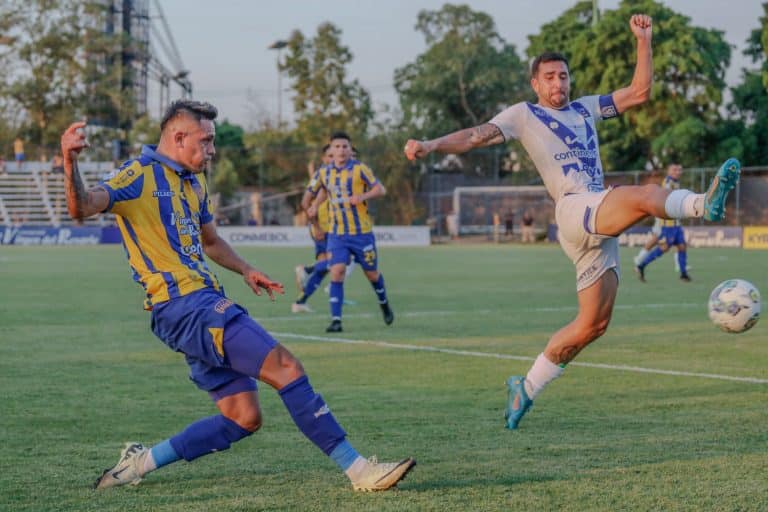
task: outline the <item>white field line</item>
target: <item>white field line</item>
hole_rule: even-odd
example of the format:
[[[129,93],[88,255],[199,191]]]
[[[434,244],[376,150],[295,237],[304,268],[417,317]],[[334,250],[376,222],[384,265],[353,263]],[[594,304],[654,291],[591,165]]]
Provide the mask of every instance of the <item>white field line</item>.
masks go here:
[[[471,310],[458,311],[439,310],[427,311],[396,312],[396,316],[406,317],[440,316],[468,314],[475,315],[486,315],[499,311],[490,309]],[[634,309],[693,308],[699,308],[706,311],[707,303],[673,303],[669,304],[653,303],[647,304],[619,304],[614,306],[614,310]],[[317,314],[328,315],[328,310],[324,307],[315,309],[315,313],[305,313],[282,316],[263,317],[262,320],[276,320],[281,321],[302,320],[308,317],[316,316]],[[578,306],[541,307],[515,310],[516,313],[566,312],[570,311],[577,312]],[[344,313],[344,318],[368,318],[379,317],[381,313],[377,311],[364,313]]]
[[[460,356],[479,357],[508,360],[533,361],[532,357],[474,351],[460,350],[428,346],[394,343],[370,340],[360,340],[323,336],[306,335],[282,332],[271,332],[275,337],[346,344],[375,346],[388,348],[441,353]],[[644,373],[712,379],[760,384],[768,384],[768,379],[693,372],[677,371],[621,365],[579,362],[571,362],[568,366],[576,366],[630,372]]]
[[[659,309],[700,309],[706,313],[707,303],[648,303],[646,304],[619,304],[614,306],[614,310]],[[498,312],[498,309],[486,309],[472,310],[468,309],[460,311],[439,310],[425,311],[396,312],[396,316],[409,318],[414,317],[443,316],[468,314],[473,315],[486,315]],[[328,316],[328,310],[324,307],[314,309],[314,313],[304,313],[281,316],[257,317],[261,320],[290,321],[302,320],[318,316]],[[562,312],[577,311],[578,306],[541,307],[515,310],[515,313],[525,314],[530,313]],[[377,311],[362,313],[344,313],[344,318],[377,318],[382,315]],[[762,300],[762,308],[766,309],[768,302]]]

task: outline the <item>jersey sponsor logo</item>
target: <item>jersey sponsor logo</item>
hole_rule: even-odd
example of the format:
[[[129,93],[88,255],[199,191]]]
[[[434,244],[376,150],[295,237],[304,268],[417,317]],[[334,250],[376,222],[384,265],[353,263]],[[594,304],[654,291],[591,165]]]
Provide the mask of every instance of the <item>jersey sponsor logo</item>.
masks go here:
[[[159,198],[164,197],[172,197],[176,196],[174,191],[166,190],[155,190],[152,195],[155,197]]]
[[[556,161],[577,158],[577,159],[588,158],[597,158],[597,151],[588,149],[575,149],[566,152],[556,153],[553,156]]]
[[[189,244],[181,246],[181,251],[185,256],[198,255],[202,255],[203,253],[202,245],[199,243],[194,244]]]

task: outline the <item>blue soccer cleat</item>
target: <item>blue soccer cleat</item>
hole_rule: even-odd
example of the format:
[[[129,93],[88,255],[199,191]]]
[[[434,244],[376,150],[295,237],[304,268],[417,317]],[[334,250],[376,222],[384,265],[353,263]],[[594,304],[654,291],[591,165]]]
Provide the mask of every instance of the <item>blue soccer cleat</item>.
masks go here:
[[[739,161],[733,157],[725,161],[717,172],[711,183],[709,188],[706,193],[704,201],[704,219],[710,221],[722,221],[725,217],[725,203],[728,192],[734,189],[739,180],[741,167]]]
[[[524,382],[525,378],[521,376],[511,376],[506,382],[508,389],[508,400],[507,407],[505,412],[506,428],[512,430],[516,429],[520,421],[525,414],[533,406],[533,401],[528,396],[524,386]]]

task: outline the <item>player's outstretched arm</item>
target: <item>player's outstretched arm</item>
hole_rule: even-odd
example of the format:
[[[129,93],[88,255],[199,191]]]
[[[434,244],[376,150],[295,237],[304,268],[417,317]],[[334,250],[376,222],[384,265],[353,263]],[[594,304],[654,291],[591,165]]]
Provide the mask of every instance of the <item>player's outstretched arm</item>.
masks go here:
[[[274,302],[274,292],[284,294],[284,288],[282,284],[271,279],[266,275],[255,269],[237,254],[228,243],[218,236],[214,223],[210,222],[201,227],[201,240],[205,254],[215,262],[225,268],[242,275],[246,283],[257,295],[261,295],[262,289],[266,291],[270,298]]]
[[[103,211],[109,206],[109,195],[105,189],[99,186],[86,190],[79,172],[77,161],[79,153],[88,146],[84,131],[86,122],[75,122],[69,126],[61,136],[61,149],[63,158],[64,176],[64,183],[67,201],[68,211],[71,217],[76,220],[80,220]]]
[[[430,153],[436,151],[441,153],[460,154],[478,148],[504,143],[504,137],[498,126],[488,123],[457,131],[436,139],[421,141],[410,139],[406,142],[404,150],[406,156],[410,161],[419,158],[423,158]]]
[[[651,88],[653,77],[652,50],[652,20],[649,16],[642,14],[637,14],[632,16],[629,22],[631,30],[637,41],[637,61],[632,81],[629,86],[618,90],[613,93],[613,99],[619,114],[632,107],[646,102],[650,97]]]

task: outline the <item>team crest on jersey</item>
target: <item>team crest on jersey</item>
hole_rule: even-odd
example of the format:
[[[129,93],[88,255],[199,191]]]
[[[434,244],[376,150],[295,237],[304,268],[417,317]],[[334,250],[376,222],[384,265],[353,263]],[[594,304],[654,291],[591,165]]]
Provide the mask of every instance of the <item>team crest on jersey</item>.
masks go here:
[[[222,314],[231,306],[234,304],[232,300],[226,299],[221,299],[215,304],[214,309],[217,313]]]
[[[606,119],[609,118],[615,117],[619,114],[618,113],[616,109],[613,105],[608,105],[604,106],[601,106],[601,116]]]

